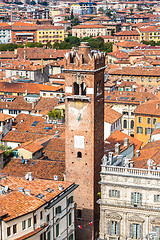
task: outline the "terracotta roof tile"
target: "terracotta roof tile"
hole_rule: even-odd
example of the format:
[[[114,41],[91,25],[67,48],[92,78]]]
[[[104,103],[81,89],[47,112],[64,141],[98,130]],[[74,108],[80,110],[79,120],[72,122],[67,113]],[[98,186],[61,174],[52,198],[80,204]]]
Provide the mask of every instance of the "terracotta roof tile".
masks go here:
[[[116,111],[110,107],[109,106],[105,106],[104,111],[104,121],[108,123],[112,124],[120,118],[122,117],[122,114]]]

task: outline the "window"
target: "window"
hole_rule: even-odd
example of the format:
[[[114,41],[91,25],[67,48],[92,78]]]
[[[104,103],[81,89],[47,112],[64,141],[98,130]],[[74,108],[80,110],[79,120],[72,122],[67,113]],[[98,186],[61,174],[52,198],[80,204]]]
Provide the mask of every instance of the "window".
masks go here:
[[[142,225],[133,223],[131,224],[130,225],[130,237],[136,239],[142,238]]]
[[[143,134],[143,128],[141,127],[137,127],[137,134]]]
[[[40,214],[40,220],[44,219],[43,218],[43,211],[41,211]]]
[[[47,240],[50,240],[50,230],[47,234]]]
[[[152,129],[150,128],[145,128],[145,135],[150,135],[152,131]]]
[[[79,209],[77,211],[77,218],[82,218],[82,211],[83,210]]]
[[[26,228],[26,221],[24,221],[26,220],[22,221],[22,230],[25,230]]]
[[[37,215],[34,215],[34,224],[37,224]]]
[[[131,112],[131,116],[134,116],[134,112]]]
[[[56,209],[56,215],[61,213],[61,206],[58,206]]]
[[[151,124],[151,118],[149,116],[147,119],[147,124]]]
[[[46,96],[46,93],[43,93],[43,96]]]
[[[123,128],[127,128],[127,120],[124,120],[123,124]]]
[[[134,120],[131,120],[130,128],[133,129],[134,129]]]
[[[69,213],[69,227],[71,225],[72,221],[72,215],[73,214]]]
[[[67,200],[67,204],[68,206],[73,203],[73,196],[72,196]]]
[[[131,205],[136,207],[137,206],[141,206],[142,204],[142,194],[137,192],[132,192],[131,195]]]
[[[50,221],[50,214],[48,214],[46,218],[46,222],[49,223]]]
[[[159,240],[160,238],[160,226],[153,226],[152,229],[153,232],[156,232],[156,237],[154,237],[155,240]]]
[[[71,234],[68,239],[69,240],[73,240],[73,234]]]
[[[56,237],[60,236],[59,235],[59,224],[57,224],[56,227]]]
[[[154,202],[160,202],[160,195],[154,195]]]
[[[7,227],[7,237],[11,235],[11,227]]]
[[[109,190],[109,197],[113,197],[120,198],[120,191],[116,190]]]
[[[120,233],[120,222],[116,221],[108,221],[107,226],[107,231],[108,235],[118,235],[119,237]]]
[[[124,115],[129,115],[129,113],[124,111],[121,113]]]
[[[77,158],[82,158],[82,153],[81,152],[77,152]]]
[[[144,77],[141,77],[141,82],[144,82]]]
[[[17,232],[17,225],[15,223],[13,226],[13,234],[16,234]]]
[[[152,78],[150,77],[148,81],[151,82],[152,82]]]
[[[31,227],[31,218],[29,218],[28,221],[28,228]]]
[[[153,124],[156,124],[157,122],[157,118],[153,118]]]
[[[138,117],[138,123],[142,123],[142,117]]]

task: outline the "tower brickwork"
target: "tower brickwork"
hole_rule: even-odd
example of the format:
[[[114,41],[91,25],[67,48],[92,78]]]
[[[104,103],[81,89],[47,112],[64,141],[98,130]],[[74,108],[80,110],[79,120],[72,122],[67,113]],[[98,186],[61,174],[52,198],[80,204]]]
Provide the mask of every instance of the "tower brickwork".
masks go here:
[[[65,55],[64,71],[65,73],[65,92],[66,100],[65,98],[66,122],[65,152],[66,170],[66,181],[76,182],[79,186],[75,192],[76,214],[76,240],[89,240],[96,239],[98,235],[99,207],[97,203],[98,197],[98,191],[100,193],[99,180],[101,160],[104,152],[104,81],[105,57],[103,53],[90,50],[88,43],[82,43],[78,51],[71,51]],[[82,229],[78,228],[78,225],[82,225]],[[88,224],[92,222],[91,226]]]

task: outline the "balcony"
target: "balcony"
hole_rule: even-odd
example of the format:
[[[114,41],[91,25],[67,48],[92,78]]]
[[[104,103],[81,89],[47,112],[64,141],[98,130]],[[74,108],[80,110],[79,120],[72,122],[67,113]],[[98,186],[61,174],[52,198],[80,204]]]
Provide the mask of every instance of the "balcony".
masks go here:
[[[83,95],[71,95],[73,96],[68,96],[66,97],[68,101],[69,100],[77,100],[86,101],[90,102],[91,100],[91,98]]]
[[[155,178],[160,179],[160,170],[151,170],[147,169],[133,168],[124,167],[112,166],[108,166],[110,165],[106,166],[102,165],[102,169],[101,173],[110,174],[122,175],[123,173],[123,176],[134,176],[149,178]]]

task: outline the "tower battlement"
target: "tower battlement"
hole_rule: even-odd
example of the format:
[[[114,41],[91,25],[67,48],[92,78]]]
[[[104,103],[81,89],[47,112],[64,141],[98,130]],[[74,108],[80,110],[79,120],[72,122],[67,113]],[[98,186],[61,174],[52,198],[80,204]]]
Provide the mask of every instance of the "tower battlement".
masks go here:
[[[66,53],[65,56],[64,63],[64,67],[65,69],[86,70],[96,70],[105,66],[105,53],[95,50],[91,50],[90,47],[87,42],[81,42],[81,44],[79,47],[78,51],[74,50],[70,50],[72,51]]]

